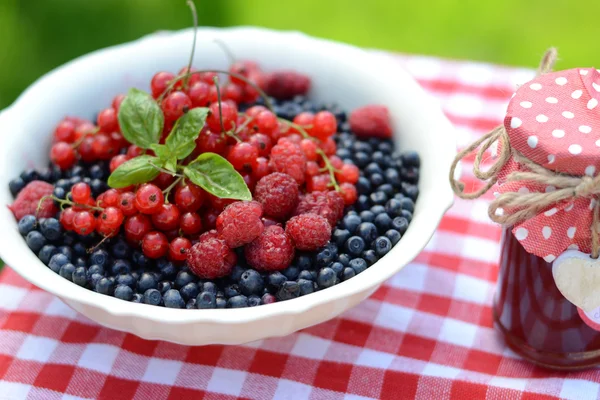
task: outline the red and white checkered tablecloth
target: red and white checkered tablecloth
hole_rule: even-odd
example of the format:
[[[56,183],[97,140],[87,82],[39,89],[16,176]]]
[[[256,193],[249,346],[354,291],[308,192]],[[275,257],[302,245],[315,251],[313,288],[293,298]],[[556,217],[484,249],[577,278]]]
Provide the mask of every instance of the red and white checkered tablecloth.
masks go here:
[[[101,327],[78,314],[53,296],[30,285],[6,267],[0,275],[0,399],[201,399],[406,399],[537,399],[568,398],[581,400],[600,398],[600,369],[565,374],[540,369],[524,361],[507,349],[493,327],[491,305],[496,282],[500,229],[487,219],[487,199],[469,202],[457,201],[424,251],[366,301],[338,318],[283,338],[269,339],[241,346],[188,347],[164,342],[146,341],[134,336]],[[426,57],[401,57],[397,58],[439,102],[456,127],[460,147],[492,128],[502,120],[507,102],[516,86],[533,77],[532,70],[506,68],[468,62],[452,62]]]

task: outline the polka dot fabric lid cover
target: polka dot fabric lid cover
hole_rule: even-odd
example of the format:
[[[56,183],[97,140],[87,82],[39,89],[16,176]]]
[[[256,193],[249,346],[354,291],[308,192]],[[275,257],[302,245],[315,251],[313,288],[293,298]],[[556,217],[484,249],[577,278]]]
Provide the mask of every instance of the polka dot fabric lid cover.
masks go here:
[[[544,74],[521,86],[510,101],[504,123],[512,148],[531,160],[547,169],[574,176],[596,176],[600,171],[600,72],[593,68],[580,68]],[[564,201],[549,208],[535,217],[514,226],[513,233],[527,251],[551,262],[567,248],[590,252],[592,215],[595,201],[592,197]],[[551,191],[555,188],[530,182],[507,182],[502,179],[512,172],[527,169],[511,159],[504,167],[499,180],[499,193],[516,192],[522,193]]]

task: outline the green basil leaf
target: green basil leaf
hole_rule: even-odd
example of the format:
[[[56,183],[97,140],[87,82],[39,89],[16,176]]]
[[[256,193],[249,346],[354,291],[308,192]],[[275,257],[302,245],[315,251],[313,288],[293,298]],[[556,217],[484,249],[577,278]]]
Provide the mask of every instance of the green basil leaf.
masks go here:
[[[147,150],[153,143],[158,143],[163,130],[164,120],[164,116],[162,110],[153,98],[148,94],[138,89],[132,88],[121,104],[118,115],[119,125],[123,135],[129,142]]]
[[[177,158],[175,157],[174,157],[167,159],[168,160],[164,163],[164,167],[168,170],[172,172],[176,172],[177,164]]]
[[[163,163],[167,161],[169,158],[173,157],[173,155],[170,150],[166,145],[158,144],[151,144],[150,149],[154,151],[156,155]]]
[[[170,149],[171,153],[179,159],[183,159],[190,155],[194,148],[194,142],[199,135],[201,130],[204,126],[208,112],[208,108],[193,108],[180,117],[172,131],[166,139],[166,146]]]
[[[147,155],[142,155],[127,161],[114,170],[108,179],[108,185],[113,188],[119,188],[126,187],[131,185],[149,182],[158,176],[160,172],[156,167],[161,163],[159,158]]]
[[[197,157],[194,161],[184,168],[184,174],[195,184],[201,187],[208,192],[219,198],[226,198],[242,200],[251,200],[252,196],[250,191],[242,177],[227,160],[215,153],[203,153]]]

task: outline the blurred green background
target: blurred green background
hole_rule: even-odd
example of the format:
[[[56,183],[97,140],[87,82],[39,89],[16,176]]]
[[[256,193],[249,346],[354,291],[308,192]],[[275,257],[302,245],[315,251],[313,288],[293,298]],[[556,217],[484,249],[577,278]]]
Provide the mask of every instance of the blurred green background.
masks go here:
[[[598,20],[600,5],[599,0],[506,0],[502,1],[458,0],[403,1],[399,0],[304,0],[296,1],[242,0],[196,1],[201,24],[214,26],[257,25],[275,28],[300,30],[313,35],[349,42],[360,46],[461,59],[479,60],[512,65],[535,66],[544,50],[551,45],[558,46],[562,60],[558,68],[599,65],[600,27]],[[191,18],[184,0],[0,0],[0,108],[9,105],[21,91],[40,75],[72,58],[92,50],[134,39],[156,30],[185,28],[191,25]]]

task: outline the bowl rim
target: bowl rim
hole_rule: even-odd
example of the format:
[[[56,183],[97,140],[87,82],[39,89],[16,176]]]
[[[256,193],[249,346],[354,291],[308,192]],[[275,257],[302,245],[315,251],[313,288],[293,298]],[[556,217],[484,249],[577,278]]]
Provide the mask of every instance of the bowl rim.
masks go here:
[[[377,270],[373,268],[378,264],[391,260],[396,246],[385,256],[360,274],[361,279],[350,279],[326,289],[296,298],[257,307],[249,307],[237,309],[214,309],[202,310],[174,309],[124,301],[111,296],[103,295],[71,283],[71,290],[59,293],[52,284],[55,279],[45,280],[37,278],[33,268],[19,267],[19,254],[5,247],[0,240],[0,253],[6,264],[31,283],[53,294],[69,303],[74,302],[101,309],[107,313],[125,317],[146,319],[173,324],[202,323],[237,324],[271,318],[286,314],[298,315],[316,307],[331,303],[354,294],[374,289],[398,272],[419,254],[432,237],[444,214],[453,205],[454,197],[444,171],[445,182],[436,193],[437,201],[434,207],[430,207],[425,211],[429,214],[426,227],[418,241],[419,245],[403,263],[392,268]],[[374,65],[384,74],[393,72],[397,79],[423,99],[429,96],[405,70],[397,63],[348,44],[312,37],[297,31],[282,31],[243,26],[230,28],[198,28],[199,36],[204,34],[218,36],[222,34],[233,34],[248,35],[258,33],[279,36],[287,40],[297,40],[308,41],[315,45],[329,47],[352,56],[359,57],[363,63]],[[28,97],[34,95],[37,87],[73,65],[82,62],[91,57],[108,56],[113,52],[125,50],[153,40],[160,40],[182,34],[191,34],[192,28],[176,31],[162,31],[128,42],[87,53],[58,67],[44,75],[31,84],[14,102],[0,114],[0,126],[7,124],[14,118],[19,119],[20,110],[26,107]],[[445,159],[436,161],[448,167],[454,157],[455,147],[454,129],[437,104],[431,104],[431,119],[436,119],[441,126],[446,126],[443,133],[446,137],[444,145],[449,147]],[[414,234],[415,230],[411,224],[404,236]],[[39,267],[47,268],[39,259]],[[60,275],[55,274],[56,279],[65,280]],[[0,147],[4,140],[0,134]],[[19,235],[16,229],[13,234]]]

